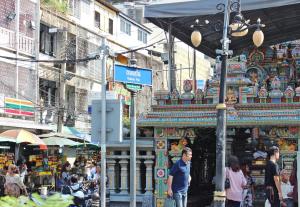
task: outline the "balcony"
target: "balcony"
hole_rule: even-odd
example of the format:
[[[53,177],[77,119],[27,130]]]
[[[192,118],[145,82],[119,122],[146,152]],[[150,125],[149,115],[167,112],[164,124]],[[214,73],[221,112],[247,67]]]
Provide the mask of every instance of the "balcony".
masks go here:
[[[15,45],[16,41],[14,40],[16,39],[15,32],[11,30],[6,29],[2,27],[0,27],[0,48],[3,48],[16,51]],[[27,55],[33,56],[34,54],[34,39],[32,38],[30,38],[20,33],[19,38],[19,44],[18,46],[19,52],[23,53]]]

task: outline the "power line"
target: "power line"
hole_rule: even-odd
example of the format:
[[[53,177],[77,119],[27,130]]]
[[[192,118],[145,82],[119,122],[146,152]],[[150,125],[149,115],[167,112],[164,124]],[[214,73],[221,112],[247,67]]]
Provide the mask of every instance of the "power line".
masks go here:
[[[33,59],[17,58],[13,57],[5,56],[0,55],[0,59],[1,58],[12,60],[27,62],[36,62],[53,63],[71,63],[82,62],[86,62],[100,58],[99,57],[99,55],[95,55],[94,57],[89,57],[77,59],[67,59],[51,60],[41,60]]]
[[[125,51],[123,52],[115,53],[118,54],[124,54],[138,51],[139,50],[145,49],[154,45],[158,43],[163,41],[164,40],[166,39],[162,39],[160,40],[155,42],[149,45],[148,45],[134,49]]]

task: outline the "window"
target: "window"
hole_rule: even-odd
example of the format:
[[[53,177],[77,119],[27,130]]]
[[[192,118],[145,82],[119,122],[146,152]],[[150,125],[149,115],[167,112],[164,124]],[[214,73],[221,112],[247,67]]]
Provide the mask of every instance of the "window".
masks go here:
[[[49,27],[45,25],[41,24],[40,29],[40,52],[46,54],[50,56],[56,56],[57,48],[57,34],[56,32],[50,33],[49,31]]]
[[[147,42],[147,33],[146,32],[139,29],[138,32],[138,40],[146,44]]]
[[[100,28],[100,13],[96,11],[95,12],[95,19],[94,17],[95,22],[95,26],[96,28]]]
[[[77,18],[80,18],[79,3],[80,3],[79,0],[69,0],[69,9],[70,15],[71,15]]]
[[[111,19],[109,19],[109,33],[113,35],[113,20]]]
[[[143,43],[147,44],[147,34],[148,33],[144,32],[143,37]]]
[[[83,17],[84,16],[89,16],[91,14],[90,5],[90,0],[81,0],[81,5],[80,5]]]
[[[121,23],[120,27],[121,26],[120,30],[125,33],[129,35],[130,37],[131,33],[131,24],[128,22],[122,19],[121,20],[120,24]]]

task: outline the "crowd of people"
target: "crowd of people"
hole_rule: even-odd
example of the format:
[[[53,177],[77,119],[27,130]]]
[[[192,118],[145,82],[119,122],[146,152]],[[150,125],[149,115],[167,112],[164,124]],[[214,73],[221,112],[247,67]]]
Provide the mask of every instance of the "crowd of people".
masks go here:
[[[98,187],[100,183],[100,175],[101,171],[99,165],[97,165],[97,162],[91,159],[89,160],[82,156],[80,156],[74,161],[73,168],[67,160],[62,166],[59,166],[57,171],[56,178],[56,191],[60,192],[63,194],[68,194],[74,196],[74,202],[75,206],[85,206],[87,196],[90,200],[92,194],[96,194],[98,191]],[[29,190],[24,183],[25,181],[25,176],[28,174],[27,169],[26,161],[24,159],[20,159],[16,164],[12,164],[8,166],[3,175],[1,175],[0,192],[2,192],[2,196],[5,195],[17,197],[21,195],[28,195],[33,189]]]
[[[291,173],[289,174],[288,170],[284,169],[280,170],[277,162],[279,158],[279,147],[274,146],[269,149],[265,170],[265,190],[266,198],[265,207],[298,207],[298,202],[297,198],[298,194],[297,189],[297,180],[296,173],[297,173],[296,158],[293,164],[293,168]],[[252,207],[255,199],[254,195],[255,182],[253,178],[251,177],[249,167],[247,164],[240,165],[237,157],[233,156],[229,159],[229,167],[226,168],[226,180],[228,184],[225,181],[226,195],[226,207]]]
[[[60,179],[58,179],[58,188],[61,188],[62,186],[70,184],[71,176],[73,175],[77,175],[80,182],[81,181],[89,181],[95,184],[95,185],[100,182],[100,175],[101,171],[99,166],[96,161],[92,160],[88,160],[83,157],[79,156],[75,161],[72,168],[70,162],[65,162],[63,166],[62,166]]]

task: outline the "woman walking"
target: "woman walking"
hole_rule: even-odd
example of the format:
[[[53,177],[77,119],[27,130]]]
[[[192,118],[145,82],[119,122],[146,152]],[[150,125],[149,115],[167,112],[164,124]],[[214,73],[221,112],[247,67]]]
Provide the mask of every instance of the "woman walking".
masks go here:
[[[247,185],[244,187],[243,194],[243,201],[241,207],[253,207],[254,193],[254,185],[255,183],[253,178],[250,174],[250,170],[248,164],[247,165],[246,163],[241,166],[241,169],[247,181]]]
[[[240,168],[239,161],[237,157],[236,156],[232,156],[229,160],[229,166],[226,170],[226,178],[229,182],[229,186],[227,186],[226,193],[226,207],[240,207],[243,200],[243,188],[246,186],[247,182]]]

